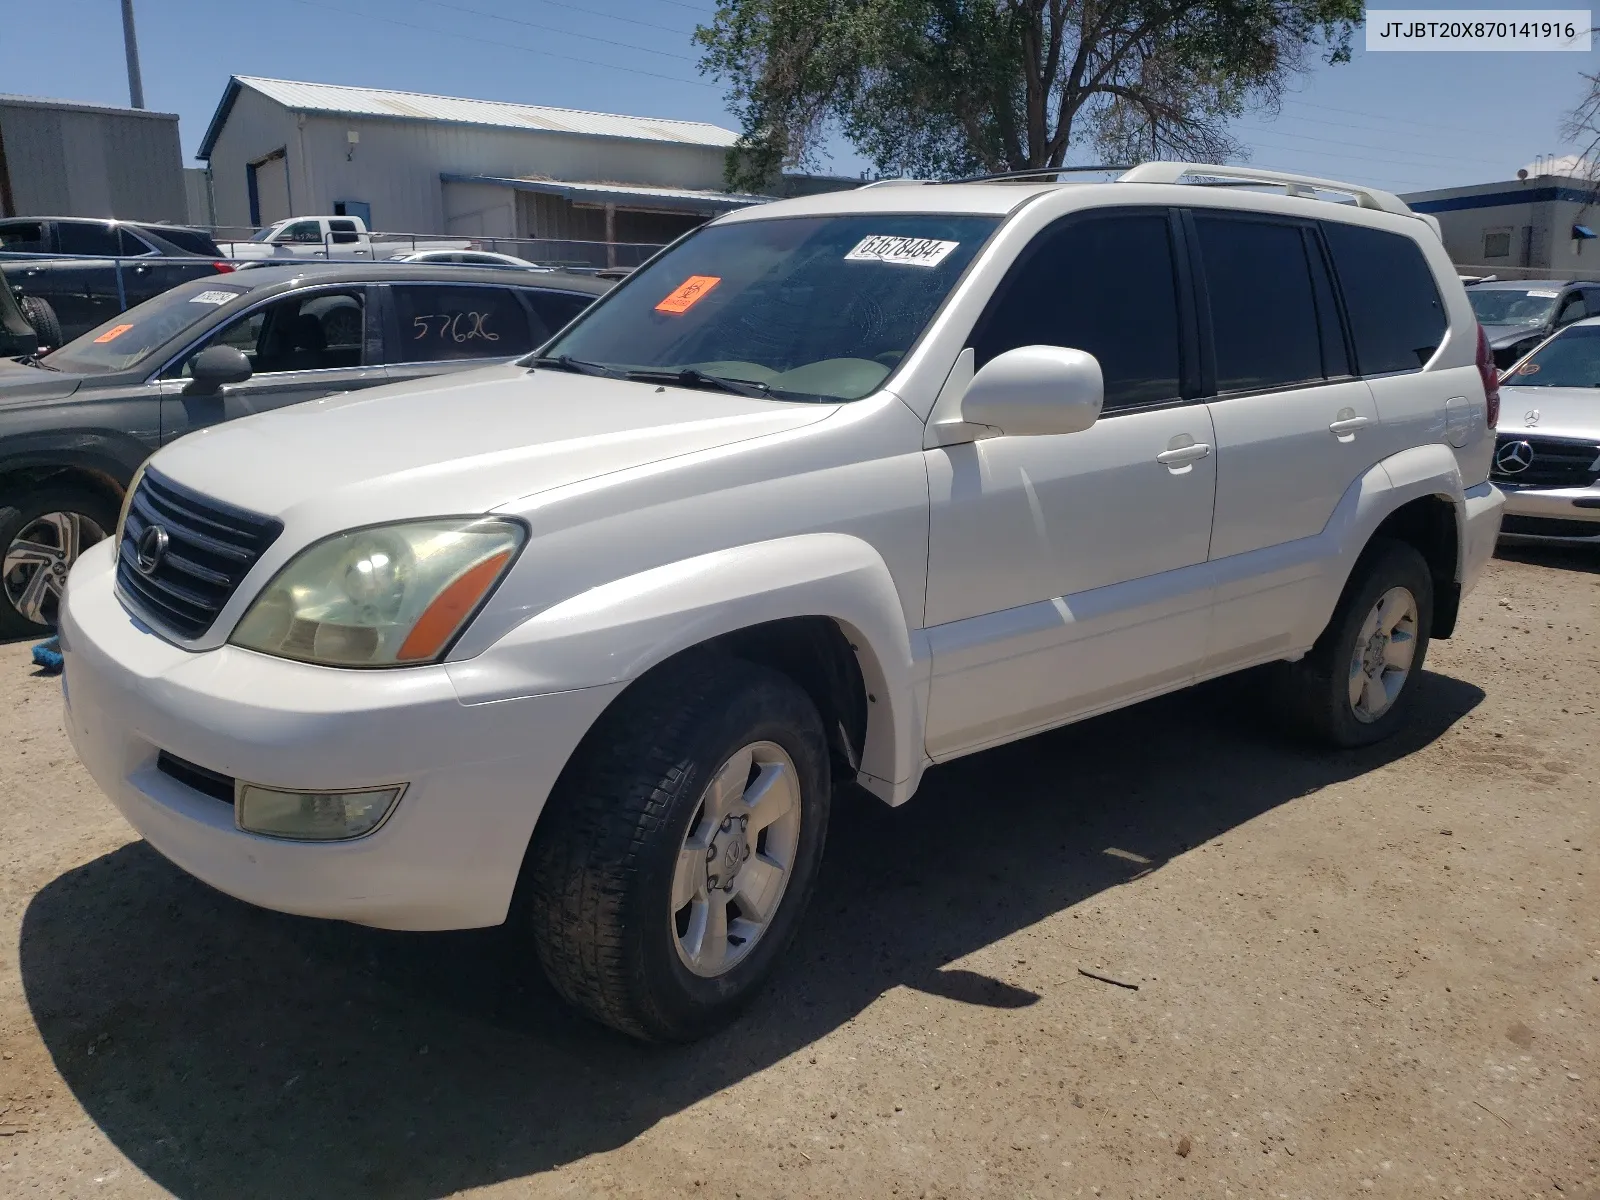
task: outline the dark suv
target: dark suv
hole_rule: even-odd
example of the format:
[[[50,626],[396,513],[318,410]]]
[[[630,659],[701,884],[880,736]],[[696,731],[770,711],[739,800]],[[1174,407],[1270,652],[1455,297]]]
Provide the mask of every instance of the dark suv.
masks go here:
[[[1554,332],[1578,320],[1600,315],[1600,281],[1486,280],[1467,286],[1468,298],[1489,339],[1496,365],[1502,371],[1507,370]]]
[[[588,275],[429,264],[320,263],[262,267],[181,285],[112,319],[45,357],[0,362],[0,638],[44,633],[53,625],[62,582],[78,552],[113,530],[126,487],[146,457],[162,445],[204,426],[341,392],[431,376],[521,356],[541,344],[613,285]]]
[[[86,218],[42,217],[0,219],[0,260],[5,262],[8,281],[20,295],[34,297],[49,307],[39,336],[45,345],[61,345],[118,312],[142,302],[182,282],[233,270],[207,231],[182,227]]]

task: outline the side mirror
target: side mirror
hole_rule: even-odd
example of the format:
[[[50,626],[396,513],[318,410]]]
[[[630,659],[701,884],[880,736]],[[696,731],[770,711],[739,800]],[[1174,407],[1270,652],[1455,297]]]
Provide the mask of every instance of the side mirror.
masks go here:
[[[1014,348],[995,357],[977,371],[962,398],[960,408],[962,422],[987,426],[1012,436],[1076,433],[1091,428],[1099,417],[1103,403],[1104,387],[1101,367],[1093,355],[1074,349],[1036,345]]]
[[[252,376],[253,369],[247,357],[237,348],[225,345],[216,345],[205,349],[195,356],[190,365],[191,380],[184,388],[184,395],[197,396],[217,395],[224,386],[244,382]]]

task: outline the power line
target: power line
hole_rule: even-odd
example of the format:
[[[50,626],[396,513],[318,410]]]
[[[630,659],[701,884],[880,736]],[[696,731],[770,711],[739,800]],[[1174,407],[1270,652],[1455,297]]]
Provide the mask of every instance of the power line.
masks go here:
[[[578,4],[568,3],[564,0],[535,0],[535,2],[609,20],[682,35],[686,37],[691,36],[692,32],[656,24],[631,17],[621,16]]]
[[[384,16],[378,16],[342,8],[312,0],[292,0],[292,2],[316,9],[333,12],[365,21],[384,23],[427,33],[433,36],[445,36],[548,58],[658,79],[688,86],[695,86],[721,90],[719,85],[697,80],[690,80],[635,68],[548,51],[526,46],[449,30],[441,30]]]
[[[1257,131],[1269,133],[1275,136],[1293,138],[1323,144],[1345,146],[1387,153],[1391,151],[1390,147],[1334,139],[1270,128],[1261,129]],[[1414,151],[1407,148],[1392,148],[1394,153],[1402,153],[1411,158],[1430,158],[1453,164],[1488,166],[1495,165],[1495,160],[1481,160],[1421,151]]]
[[[483,11],[448,2],[448,0],[422,0],[422,2],[440,8],[535,29],[542,33],[552,34],[580,39],[601,44],[692,62],[697,60],[685,55],[558,28],[516,18]]]
[[[1366,117],[1373,119],[1399,123],[1411,126],[1423,126],[1477,136],[1482,135],[1482,130],[1416,120],[1406,117],[1396,117],[1391,115],[1371,113],[1295,99],[1287,99],[1282,102],[1326,111]]]

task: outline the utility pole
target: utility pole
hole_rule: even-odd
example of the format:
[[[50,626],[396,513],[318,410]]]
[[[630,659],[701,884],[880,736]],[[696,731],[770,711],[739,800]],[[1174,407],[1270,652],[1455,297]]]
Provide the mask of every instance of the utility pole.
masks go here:
[[[121,7],[129,90],[131,106],[136,109],[144,109],[145,105],[144,100],[134,20],[132,0],[121,0]]]

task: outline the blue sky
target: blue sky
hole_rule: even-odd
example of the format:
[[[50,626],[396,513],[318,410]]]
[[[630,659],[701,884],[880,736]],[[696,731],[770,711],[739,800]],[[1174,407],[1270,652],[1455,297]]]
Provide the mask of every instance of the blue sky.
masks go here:
[[[715,11],[711,0],[237,0],[135,0],[147,106],[180,114],[185,155],[193,154],[229,74],[238,73],[710,121],[732,126],[721,87],[698,74],[691,31]],[[1363,181],[1400,192],[1508,178],[1537,155],[1570,151],[1558,138],[1560,119],[1581,97],[1580,71],[1597,69],[1595,53],[1443,54],[1366,54],[1358,45],[1353,63],[1333,68],[1319,64],[1292,85],[1278,115],[1256,114],[1235,125],[1255,164]],[[8,52],[0,90],[113,105],[128,102],[117,0],[55,0],[30,7],[27,53]],[[864,165],[843,143],[835,148],[833,168],[853,175]]]

